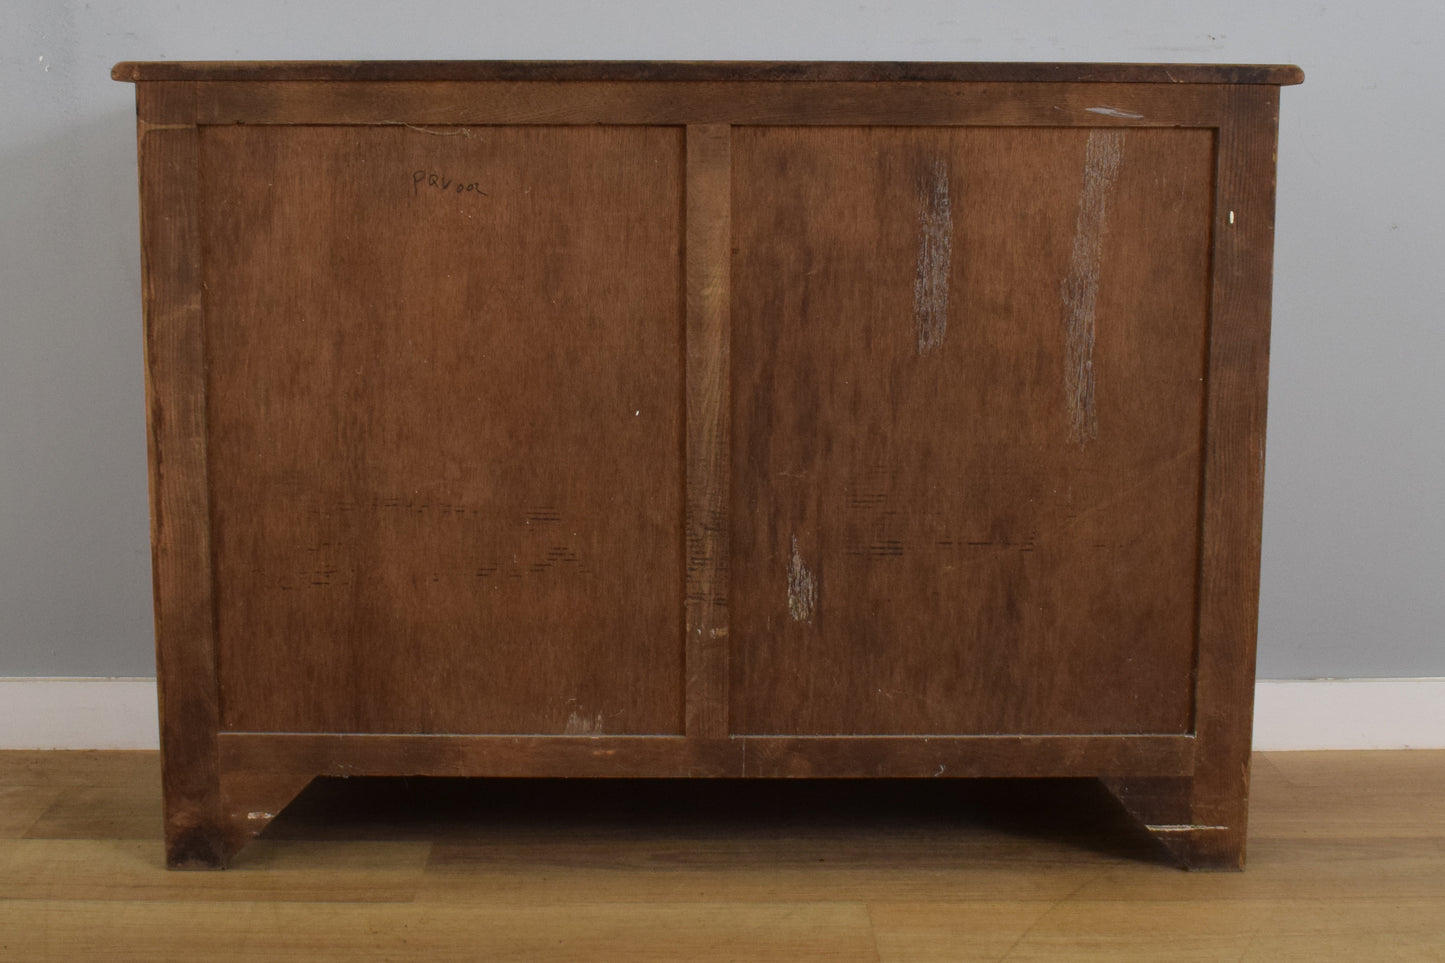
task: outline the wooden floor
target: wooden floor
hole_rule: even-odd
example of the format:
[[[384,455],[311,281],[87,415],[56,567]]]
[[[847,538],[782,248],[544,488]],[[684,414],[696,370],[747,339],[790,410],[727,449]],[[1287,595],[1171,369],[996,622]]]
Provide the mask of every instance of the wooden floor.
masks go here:
[[[1403,753],[1285,753],[1256,755],[1249,869],[1242,874],[1193,874],[1174,869],[1125,821],[1106,795],[1089,782],[768,783],[361,780],[316,783],[225,873],[173,873],[162,869],[158,761],[151,753],[0,753],[0,960],[625,960],[629,961],[802,960],[1445,960],[1445,751]]]

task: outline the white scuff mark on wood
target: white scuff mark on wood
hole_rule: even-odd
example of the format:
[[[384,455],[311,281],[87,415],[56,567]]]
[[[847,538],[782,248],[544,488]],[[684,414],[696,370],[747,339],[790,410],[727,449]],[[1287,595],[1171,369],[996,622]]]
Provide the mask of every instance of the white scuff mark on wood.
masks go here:
[[[573,709],[566,721],[564,728],[564,735],[595,735],[603,733],[603,713],[597,713],[594,717],[590,718]]]
[[[464,127],[451,130],[436,130],[400,121],[384,121],[383,124],[405,127],[407,129],[436,136],[460,136],[471,137],[470,130]]]
[[[940,764],[939,769],[933,774],[935,778],[936,777],[942,776],[946,770],[946,766],[944,764]]]
[[[1232,209],[1228,214],[1228,221],[1231,226],[1235,224],[1236,218],[1235,212]]]
[[[274,818],[274,814],[269,812],[261,811],[252,811],[247,813],[247,819],[252,821],[265,820],[270,820]]]
[[[1144,119],[1145,115],[1128,111],[1118,108],[1106,106],[1087,107],[1088,112],[1104,116],[1112,117],[1116,118],[1137,120]]]
[[[942,346],[946,335],[949,300],[949,283],[953,226],[948,168],[942,160],[935,163],[920,189],[920,237],[914,289],[914,309],[918,354],[927,354]]]
[[[1146,825],[1146,829],[1151,832],[1158,833],[1176,833],[1200,831],[1226,831],[1230,827],[1219,825],[1187,824]]]
[[[1064,378],[1070,439],[1082,446],[1098,436],[1093,357],[1096,329],[1096,311],[1108,204],[1117,182],[1123,149],[1123,133],[1116,131],[1094,130],[1087,139],[1082,188],[1080,192],[1069,274],[1062,284],[1066,349]]]
[[[787,587],[788,607],[791,618],[797,622],[811,622],[815,611],[817,594],[817,587],[814,575],[806,565],[799,552],[797,536],[793,536],[791,542],[791,553],[788,570]]]

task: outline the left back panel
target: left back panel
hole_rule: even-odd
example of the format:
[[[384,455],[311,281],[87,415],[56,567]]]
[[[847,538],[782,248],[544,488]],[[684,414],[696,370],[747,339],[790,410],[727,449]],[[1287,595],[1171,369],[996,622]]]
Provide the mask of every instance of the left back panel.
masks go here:
[[[675,127],[418,127],[392,126],[203,126],[200,153],[210,484],[223,731],[674,734],[682,731],[682,341],[683,131]]]

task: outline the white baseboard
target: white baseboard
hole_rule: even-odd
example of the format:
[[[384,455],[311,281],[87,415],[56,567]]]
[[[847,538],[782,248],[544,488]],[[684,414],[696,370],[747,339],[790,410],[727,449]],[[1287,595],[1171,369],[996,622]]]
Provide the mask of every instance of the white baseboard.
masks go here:
[[[1262,750],[1445,748],[1445,678],[1261,681],[1256,686],[1254,746]],[[158,745],[155,679],[98,679],[0,678],[0,749],[155,749]]]
[[[152,678],[0,678],[0,749],[157,749],[159,744],[156,679]]]
[[[1445,748],[1445,678],[1407,678],[1276,681],[1259,681],[1256,686],[1254,744],[1256,750],[1361,749]]]

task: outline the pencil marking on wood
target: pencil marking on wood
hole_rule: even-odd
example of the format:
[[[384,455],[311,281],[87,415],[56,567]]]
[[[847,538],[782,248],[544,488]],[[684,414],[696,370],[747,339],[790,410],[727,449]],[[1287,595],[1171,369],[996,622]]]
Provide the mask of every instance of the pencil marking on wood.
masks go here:
[[[414,196],[419,196],[423,186],[440,192],[462,194],[474,192],[482,196],[489,196],[486,191],[481,190],[478,181],[465,181],[446,174],[423,169],[419,169],[410,173]]]
[[[943,346],[947,327],[953,224],[952,217],[948,166],[941,160],[936,162],[920,189],[920,237],[914,289],[914,310],[918,353],[923,356]]]
[[[789,615],[796,622],[808,622],[812,620],[816,604],[817,587],[814,575],[805,564],[799,552],[797,536],[793,536],[791,542],[791,553],[788,571],[787,588]]]
[[[1096,326],[1096,308],[1108,203],[1116,185],[1122,156],[1123,134],[1116,131],[1094,130],[1088,138],[1069,274],[1062,284],[1066,349],[1064,378],[1070,439],[1081,446],[1098,437],[1093,360]]]

